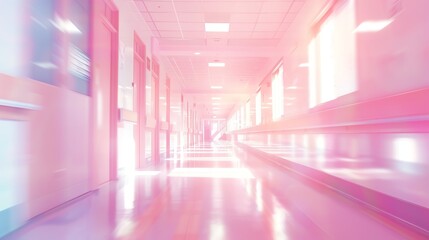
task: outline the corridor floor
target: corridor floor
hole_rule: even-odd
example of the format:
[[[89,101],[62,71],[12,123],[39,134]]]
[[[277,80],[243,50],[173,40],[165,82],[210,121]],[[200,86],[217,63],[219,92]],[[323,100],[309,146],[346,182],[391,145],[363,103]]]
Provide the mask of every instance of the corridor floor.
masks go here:
[[[289,175],[285,171],[251,156],[230,144],[218,143],[198,146],[182,150],[165,160],[159,169],[133,172],[123,177],[120,181],[106,184],[99,190],[82,197],[55,210],[34,219],[24,227],[4,239],[10,240],[51,239],[96,239],[224,239],[276,239],[280,240],[293,239],[418,239],[419,236],[391,221],[375,214],[364,207],[331,191]]]

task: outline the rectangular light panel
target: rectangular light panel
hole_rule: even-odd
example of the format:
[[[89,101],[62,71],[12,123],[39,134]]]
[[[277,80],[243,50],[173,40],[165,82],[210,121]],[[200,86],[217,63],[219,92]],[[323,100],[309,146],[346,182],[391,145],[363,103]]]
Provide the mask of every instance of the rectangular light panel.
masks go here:
[[[225,63],[221,62],[209,62],[208,65],[210,67],[225,67]]]
[[[208,32],[229,32],[230,23],[205,23],[205,31]]]

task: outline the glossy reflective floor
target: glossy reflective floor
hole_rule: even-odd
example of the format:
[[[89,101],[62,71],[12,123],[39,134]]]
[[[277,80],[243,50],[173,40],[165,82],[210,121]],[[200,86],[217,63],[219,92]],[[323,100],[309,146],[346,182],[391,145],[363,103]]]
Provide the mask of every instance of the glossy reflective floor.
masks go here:
[[[173,157],[165,160],[159,169],[130,173],[117,182],[106,184],[99,190],[31,221],[28,225],[9,236],[5,239],[92,239],[266,239],[418,239],[417,235],[392,223],[361,206],[332,192],[296,178],[275,167],[255,158],[228,144],[210,144],[191,148],[175,153]]]

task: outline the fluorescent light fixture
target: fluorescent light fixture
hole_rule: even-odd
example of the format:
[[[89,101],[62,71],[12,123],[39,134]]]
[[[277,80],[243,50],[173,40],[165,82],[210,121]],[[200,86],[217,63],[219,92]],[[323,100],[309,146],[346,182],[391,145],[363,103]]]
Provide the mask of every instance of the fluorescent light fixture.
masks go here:
[[[220,105],[220,103],[214,102],[216,103],[212,103],[212,105]]]
[[[158,98],[161,100],[165,100],[166,98],[162,96]]]
[[[208,32],[229,32],[230,23],[205,23],[205,31]]]
[[[148,89],[151,89],[151,86],[147,86],[144,88]]]
[[[221,100],[221,98],[219,97],[213,97],[210,99],[215,100]]]
[[[393,19],[387,19],[385,20],[367,21],[362,22],[355,30],[355,32],[361,32],[359,33],[368,32],[376,32],[380,31],[386,27],[393,22]]]
[[[299,67],[303,68],[308,67],[309,67],[309,63],[302,63],[298,65],[300,66]]]
[[[198,52],[195,52],[194,55],[200,55],[202,53]]]
[[[221,62],[209,62],[208,65],[210,67],[225,67],[225,63]]]
[[[211,86],[211,89],[221,89],[224,87],[220,86]]]

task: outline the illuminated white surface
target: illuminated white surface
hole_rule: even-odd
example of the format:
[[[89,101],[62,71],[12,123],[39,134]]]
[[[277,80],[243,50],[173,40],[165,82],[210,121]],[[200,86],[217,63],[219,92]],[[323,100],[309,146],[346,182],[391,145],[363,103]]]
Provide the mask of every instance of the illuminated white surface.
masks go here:
[[[241,168],[176,168],[169,173],[168,177],[184,177],[215,178],[237,178],[241,179],[246,178],[254,178],[253,174],[247,169]]]
[[[385,28],[393,22],[393,19],[387,19],[385,20],[369,21],[365,21],[360,24],[356,29],[355,32],[363,33],[366,32],[376,32],[380,31]]]
[[[410,138],[399,138],[394,140],[393,145],[393,152],[394,156],[393,156],[395,160],[413,163],[415,163],[419,162],[418,151],[417,144],[415,140]]]
[[[208,32],[229,32],[230,24],[228,23],[205,23],[205,31]]]
[[[211,62],[207,64],[209,65],[207,66],[212,67],[225,67],[225,63],[221,62]]]

